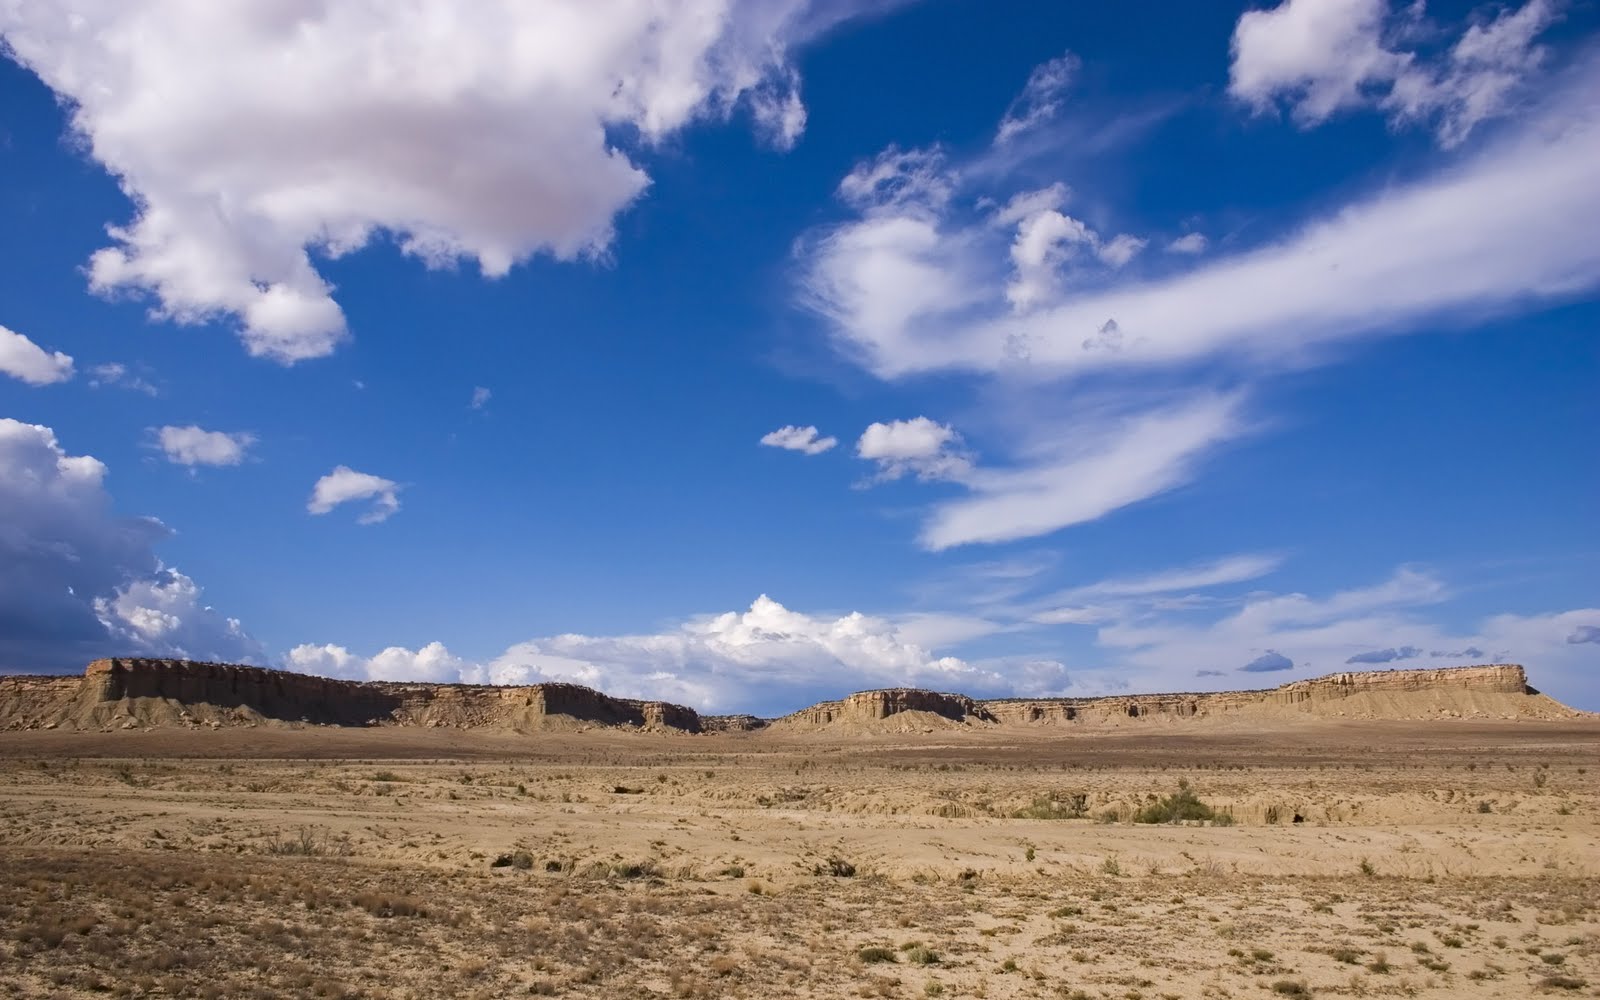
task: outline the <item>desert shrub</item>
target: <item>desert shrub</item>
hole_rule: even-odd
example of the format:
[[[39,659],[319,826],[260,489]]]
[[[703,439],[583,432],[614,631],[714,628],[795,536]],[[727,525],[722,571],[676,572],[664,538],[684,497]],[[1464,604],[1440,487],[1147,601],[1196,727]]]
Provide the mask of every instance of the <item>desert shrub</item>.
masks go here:
[[[854,877],[857,871],[856,867],[850,862],[844,859],[836,857],[831,857],[826,861],[813,866],[813,874],[821,876],[830,876],[844,878]]]
[[[897,963],[897,958],[893,949],[882,946],[867,946],[860,949],[857,954],[858,958],[863,962],[868,964],[891,963]]]
[[[357,895],[352,902],[356,906],[379,918],[404,917],[426,917],[428,913],[426,906],[421,900],[405,895],[371,892],[364,892]]]
[[[1273,992],[1280,995],[1292,997],[1310,997],[1312,993],[1304,981],[1290,980],[1279,980],[1272,984]]]
[[[627,879],[635,879],[659,877],[661,873],[659,867],[655,862],[648,860],[643,861],[623,862],[614,863],[610,868],[610,874],[615,877]]]
[[[1200,800],[1188,783],[1187,779],[1180,779],[1178,790],[1171,795],[1143,807],[1134,814],[1133,821],[1137,823],[1152,824],[1171,823],[1183,821],[1196,821],[1215,820],[1218,814],[1208,805]]]
[[[1012,812],[1012,818],[1048,820],[1077,819],[1087,816],[1087,795],[1082,793],[1072,793],[1058,796],[1041,795],[1034,798],[1031,803]]]
[[[1487,801],[1479,801],[1477,804],[1476,809],[1479,814],[1489,814],[1493,812],[1493,809],[1491,803]]]
[[[902,946],[902,951],[907,962],[916,965],[927,965],[939,963],[939,956],[931,949],[918,942],[911,942]]]
[[[1587,986],[1587,982],[1580,978],[1562,975],[1551,975],[1542,978],[1539,984],[1542,988],[1549,989],[1579,990]]]
[[[325,831],[303,826],[292,835],[275,832],[268,838],[264,849],[267,854],[281,856],[347,856],[352,852],[348,836],[332,837]]]

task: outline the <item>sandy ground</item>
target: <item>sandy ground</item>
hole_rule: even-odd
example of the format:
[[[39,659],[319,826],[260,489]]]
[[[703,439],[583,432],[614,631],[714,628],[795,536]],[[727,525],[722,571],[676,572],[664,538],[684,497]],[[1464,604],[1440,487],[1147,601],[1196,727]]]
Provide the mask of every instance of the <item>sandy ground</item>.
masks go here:
[[[881,996],[1158,998],[1312,996],[1600,996],[1600,723],[1318,723],[1283,729],[1180,727],[1099,734],[934,734],[837,740],[750,734],[665,736],[593,732],[518,736],[427,730],[266,729],[0,735],[0,996],[591,996]],[[1183,786],[1231,823],[1146,824],[1133,818]]]

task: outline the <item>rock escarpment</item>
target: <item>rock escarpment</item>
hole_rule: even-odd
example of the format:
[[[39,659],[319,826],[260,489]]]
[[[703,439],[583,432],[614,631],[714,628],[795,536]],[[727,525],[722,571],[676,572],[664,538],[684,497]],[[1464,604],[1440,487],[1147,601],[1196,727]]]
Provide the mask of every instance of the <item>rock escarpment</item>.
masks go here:
[[[178,726],[291,725],[444,727],[522,732],[599,727],[661,732],[720,733],[772,729],[782,732],[910,732],[937,729],[1056,726],[1096,728],[1183,722],[1202,719],[1289,720],[1305,717],[1393,719],[1484,718],[1563,718],[1582,715],[1529,688],[1523,667],[1505,664],[1425,670],[1349,672],[1289,683],[1272,690],[1070,698],[977,700],[963,695],[902,688],[865,691],[812,706],[773,722],[752,716],[701,716],[693,709],[665,702],[616,698],[581,686],[562,683],[508,686],[346,681],[256,667],[162,659],[108,659],[93,661],[81,677],[0,676],[0,729],[96,730]]]
[[[176,660],[119,658],[92,661],[82,677],[0,677],[0,729],[64,728],[93,729],[176,726],[219,726],[278,723],[344,726],[410,726],[497,729],[517,731],[594,726],[689,732],[702,732],[701,717],[691,708],[663,702],[615,698],[576,684],[550,683],[515,687],[413,683],[344,681],[257,667]]]
[[[982,703],[963,695],[941,693],[918,689],[898,688],[858,692],[836,701],[821,702],[777,721],[789,727],[825,726],[837,723],[872,723],[907,714],[954,723],[995,722],[996,718]]]

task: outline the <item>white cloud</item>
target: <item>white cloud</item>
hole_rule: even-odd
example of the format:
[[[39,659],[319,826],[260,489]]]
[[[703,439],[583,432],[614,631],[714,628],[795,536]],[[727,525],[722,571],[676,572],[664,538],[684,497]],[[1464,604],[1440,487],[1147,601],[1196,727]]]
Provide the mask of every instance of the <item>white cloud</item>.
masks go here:
[[[232,620],[219,615],[201,603],[199,586],[179,571],[162,566],[154,547],[172,533],[158,519],[117,515],[104,485],[108,468],[94,457],[67,455],[49,427],[0,418],[0,562],[0,669],[25,670],[81,668],[90,658],[108,655],[169,655],[238,661],[259,659],[261,648]]]
[[[922,480],[962,480],[972,468],[972,457],[967,453],[960,435],[951,426],[920,416],[913,419],[874,423],[868,426],[857,441],[857,457],[876,462],[879,468],[877,479],[886,482],[912,473]]]
[[[152,576],[134,580],[118,588],[112,595],[96,598],[92,606],[122,655],[145,655],[227,662],[260,662],[264,655],[263,646],[247,633],[238,619],[223,616],[202,601],[202,589],[188,576],[172,568],[162,567]]]
[[[40,386],[64,382],[72,378],[74,373],[73,358],[61,352],[48,352],[23,335],[0,325],[0,372],[31,385]]]
[[[221,466],[235,466],[243,461],[249,448],[256,440],[253,434],[242,432],[230,433],[205,430],[195,425],[169,426],[152,429],[158,445],[170,462],[192,467],[198,465]]]
[[[1274,9],[1245,11],[1235,27],[1229,92],[1260,112],[1274,108],[1280,99],[1287,102],[1297,123],[1309,128],[1344,110],[1366,106],[1384,108],[1396,124],[1434,121],[1440,142],[1447,147],[1461,143],[1477,124],[1506,112],[1516,91],[1543,61],[1544,51],[1533,42],[1556,18],[1553,0],[1530,0],[1517,10],[1503,10],[1490,22],[1471,24],[1447,53],[1435,58],[1388,47],[1391,38],[1405,33],[1421,4],[1392,15],[1385,0],[1286,0]]]
[[[937,212],[943,209],[952,192],[954,180],[946,171],[944,154],[937,147],[904,151],[891,144],[873,160],[860,162],[841,180],[837,192],[842,201],[865,213],[872,213],[892,210],[906,213]]]
[[[1080,221],[1053,209],[1043,209],[1019,221],[1010,251],[1015,273],[1004,294],[1014,309],[1025,312],[1054,298],[1061,268],[1082,247],[1095,248],[1098,242],[1096,234]]]
[[[492,391],[488,388],[479,386],[474,388],[471,396],[469,405],[472,410],[482,410],[488,403],[492,397]]]
[[[792,425],[787,425],[765,434],[758,443],[766,446],[801,452],[808,455],[817,455],[832,449],[838,444],[837,438],[832,436],[820,437],[817,427],[808,425],[803,427]]]
[[[161,395],[159,388],[121,363],[111,362],[92,366],[89,370],[90,379],[88,384],[92,388],[118,386],[154,397]]]
[[[1073,593],[1115,597],[1152,595],[1212,587],[1254,580],[1273,572],[1283,563],[1282,556],[1252,553],[1230,556],[1203,564],[1169,569],[1144,576],[1113,578],[1078,589]]]
[[[1126,265],[1148,245],[1147,240],[1127,234],[1120,234],[1097,248],[1097,254],[1102,261],[1114,268],[1120,268]]]
[[[1590,63],[1523,128],[1457,164],[1368,196],[1271,244],[1205,262],[1169,278],[1113,282],[1019,316],[1004,308],[1006,289],[985,279],[1000,248],[983,239],[987,226],[880,215],[840,227],[814,246],[802,278],[811,300],[862,364],[885,379],[939,370],[990,372],[1014,367],[1023,358],[1039,377],[1072,375],[1094,370],[1172,367],[1219,355],[1238,356],[1258,364],[1299,360],[1313,347],[1353,338],[1411,330],[1428,320],[1474,317],[1574,296],[1600,283],[1600,243],[1589,237],[1600,224],[1600,186],[1593,185],[1590,165],[1600,157],[1600,63]],[[1096,335],[1112,320],[1125,338],[1118,350],[1102,350]]]
[[[668,699],[712,711],[756,710],[774,713],[789,712],[817,699],[873,686],[923,685],[946,689],[1004,687],[1004,679],[977,669],[956,658],[938,657],[903,637],[893,621],[855,613],[837,617],[803,615],[762,595],[746,611],[699,617],[654,634],[611,636],[562,635],[521,642],[485,664],[463,661],[435,642],[413,653],[395,646],[367,660],[335,645],[300,645],[288,654],[286,666],[299,671],[357,679],[463,681],[471,683],[522,684],[556,681],[584,684],[615,696]]]
[[[809,12],[803,0],[688,0],[668,6],[639,0],[499,0],[444,6],[413,0],[376,4],[288,4],[272,0],[175,0],[159,4],[21,2],[0,6],[0,30],[10,55],[39,75],[71,109],[72,128],[135,202],[136,214],[90,262],[90,285],[103,293],[129,289],[153,293],[160,315],[182,323],[236,317],[249,353],[286,363],[329,354],[346,335],[344,317],[316,257],[348,254],[383,234],[432,267],[469,259],[491,278],[541,251],[565,260],[607,252],[615,219],[651,182],[622,135],[636,134],[635,146],[650,148],[689,124],[751,107],[759,129],[781,148],[793,144],[805,122],[786,48],[831,20]]]
[[[1503,130],[1470,154],[1285,229],[1284,236],[1225,255],[1199,256],[1207,241],[1195,233],[1168,247],[1195,260],[1180,269],[1141,270],[1132,256],[1138,237],[1106,239],[1063,211],[1069,193],[1064,182],[1010,192],[990,152],[963,162],[938,151],[891,150],[857,167],[840,193],[855,215],[798,243],[800,300],[823,319],[842,355],[887,382],[938,372],[960,377],[1006,403],[977,423],[994,465],[960,477],[974,496],[936,503],[920,537],[929,548],[1026,538],[1099,517],[1188,481],[1199,459],[1257,424],[1242,413],[1251,380],[1335,357],[1329,348],[1363,338],[1462,324],[1569,300],[1600,286],[1600,187],[1592,183],[1592,164],[1600,160],[1600,57],[1574,67],[1517,126]],[[1108,414],[1071,401],[1113,395],[1130,401]],[[1190,383],[1181,402],[1172,401],[1173,385],[1202,370],[1215,389]]]
[[[1189,255],[1197,255],[1205,252],[1209,244],[1206,236],[1199,232],[1192,232],[1174,239],[1166,245],[1165,250],[1169,253]]]
[[[570,680],[624,696],[666,698],[710,710],[786,713],[818,700],[865,688],[913,686],[978,694],[1021,691],[1013,677],[953,657],[939,656],[907,638],[895,621],[856,612],[839,616],[813,615],[791,610],[763,595],[747,611],[700,617],[654,634],[605,637],[562,635],[520,643],[484,666],[485,675],[492,683],[528,683],[543,680]],[[1056,672],[1033,671],[1027,690],[1040,692],[1065,686],[1065,675],[1056,664]]]
[[[1069,195],[1065,185],[1057,183],[1039,190],[1016,194],[993,216],[996,224],[1016,223],[1016,232],[1009,251],[1014,275],[1004,291],[1006,298],[1016,312],[1025,312],[1055,299],[1066,267],[1084,250],[1114,270],[1125,266],[1144,249],[1148,241],[1128,234],[1121,234],[1106,242],[1082,221],[1058,211]]]
[[[1382,36],[1388,13],[1388,0],[1285,0],[1275,8],[1243,12],[1234,30],[1229,91],[1261,112],[1272,108],[1281,94],[1293,97],[1293,113],[1300,123],[1314,126],[1338,111],[1369,100],[1364,90],[1371,83],[1393,80],[1408,58],[1384,47]]]
[[[1013,100],[1000,121],[994,140],[996,146],[1005,145],[1024,133],[1042,126],[1057,116],[1065,97],[1080,67],[1080,60],[1070,52],[1037,66],[1031,73],[1021,93]]]
[[[399,510],[400,505],[397,494],[402,487],[396,482],[373,475],[356,471],[341,464],[317,481],[307,505],[308,512],[314,515],[328,514],[334,507],[349,502],[372,499],[371,507],[357,518],[358,524],[379,524]]]
[[[396,646],[387,648],[370,658],[358,656],[342,646],[304,644],[294,647],[286,654],[284,665],[289,669],[313,675],[363,681],[373,680],[440,683],[479,682],[480,668],[450,653],[442,643],[432,642],[414,651]]]
[[[1026,455],[1022,463],[1012,468],[976,468],[960,480],[972,493],[968,496],[936,503],[919,536],[923,545],[935,551],[971,543],[1008,541],[1045,534],[1061,528],[1098,519],[1122,507],[1172,489],[1188,479],[1196,462],[1218,444],[1243,432],[1239,397],[1203,394],[1171,406],[1139,412],[1088,417],[1071,424],[1073,434],[1055,436]]]

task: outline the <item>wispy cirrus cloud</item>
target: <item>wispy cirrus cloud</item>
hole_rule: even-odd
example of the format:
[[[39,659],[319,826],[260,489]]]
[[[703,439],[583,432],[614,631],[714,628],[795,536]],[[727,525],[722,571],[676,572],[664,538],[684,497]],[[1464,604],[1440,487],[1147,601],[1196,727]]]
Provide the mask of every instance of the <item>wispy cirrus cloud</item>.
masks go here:
[[[1072,193],[1065,181],[1016,188],[987,152],[964,158],[949,149],[890,149],[858,166],[839,186],[851,217],[812,233],[800,243],[798,277],[803,301],[824,321],[842,355],[884,381],[897,383],[936,374],[1047,404],[985,416],[987,436],[950,413],[927,418],[962,435],[977,460],[957,479],[968,495],[932,500],[918,538],[930,550],[1035,537],[1102,517],[1181,486],[1196,476],[1210,456],[1264,424],[1251,408],[1253,384],[1283,371],[1332,360],[1342,345],[1565,302],[1600,287],[1600,187],[1592,183],[1592,165],[1600,156],[1600,58],[1588,57],[1550,78],[1537,104],[1474,149],[1328,211],[1291,222],[1270,238],[1217,254],[1198,232],[1169,238],[1160,262],[1137,255],[1154,235],[1101,233],[1068,211]],[[1462,45],[1489,48],[1495,23],[1462,35]],[[1121,405],[1066,403],[1115,394]],[[1046,129],[1062,112],[1058,105],[1036,127]]]

